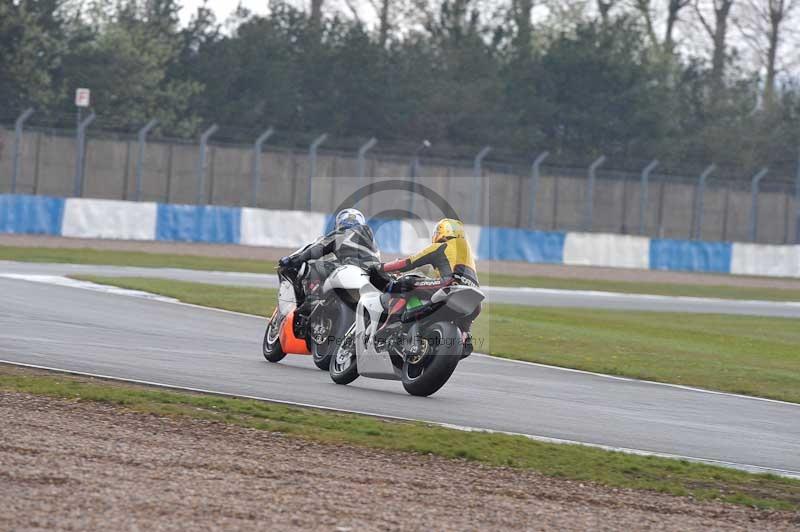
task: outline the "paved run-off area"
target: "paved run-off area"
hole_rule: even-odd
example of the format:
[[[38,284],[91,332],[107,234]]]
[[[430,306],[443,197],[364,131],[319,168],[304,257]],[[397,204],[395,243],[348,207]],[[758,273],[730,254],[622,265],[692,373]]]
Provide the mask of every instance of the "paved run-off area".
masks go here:
[[[719,503],[700,503],[684,498],[549,478],[527,471],[483,466],[463,461],[321,443],[211,421],[143,414],[106,404],[65,401],[25,394],[1,392],[0,401],[0,529],[9,530],[411,530],[795,530],[800,524],[797,513],[762,511]]]

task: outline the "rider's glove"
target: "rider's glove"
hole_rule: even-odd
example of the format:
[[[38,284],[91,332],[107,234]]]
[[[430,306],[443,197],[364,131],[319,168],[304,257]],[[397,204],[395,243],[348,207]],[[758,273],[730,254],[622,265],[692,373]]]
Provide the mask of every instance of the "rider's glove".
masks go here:
[[[285,257],[280,258],[278,263],[281,268],[285,268],[293,266],[294,262],[293,258],[289,256],[285,256]]]
[[[415,279],[407,277],[403,277],[395,280],[389,283],[386,291],[390,293],[402,293],[412,291],[415,287]]]
[[[386,290],[390,282],[390,277],[384,272],[381,264],[373,264],[368,266],[367,271],[371,283],[377,288],[382,291]]]

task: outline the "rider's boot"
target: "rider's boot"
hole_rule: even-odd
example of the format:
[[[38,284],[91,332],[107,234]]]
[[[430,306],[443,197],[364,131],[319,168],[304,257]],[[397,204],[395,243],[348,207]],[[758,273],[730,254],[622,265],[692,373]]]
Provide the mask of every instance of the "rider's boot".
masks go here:
[[[474,349],[471,332],[467,331],[462,333],[463,348],[461,358],[462,359],[469,357],[473,353]]]

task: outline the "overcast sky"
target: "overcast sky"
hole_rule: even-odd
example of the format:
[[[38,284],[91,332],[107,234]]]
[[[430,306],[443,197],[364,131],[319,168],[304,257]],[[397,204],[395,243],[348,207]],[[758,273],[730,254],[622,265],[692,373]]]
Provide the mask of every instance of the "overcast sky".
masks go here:
[[[224,23],[228,16],[234,12],[239,3],[252,12],[256,14],[266,14],[267,8],[268,0],[207,0],[207,4],[215,14],[219,23]],[[187,24],[199,6],[203,5],[203,0],[182,0],[183,9],[181,11],[181,19],[183,24]],[[340,9],[344,9],[345,3],[341,0],[327,0],[326,4],[329,8]],[[361,0],[355,0],[352,4],[357,6],[361,5],[368,8],[360,13],[362,17],[369,19],[371,10],[366,5],[361,4]],[[303,8],[309,2],[302,0],[290,0],[289,3]]]
[[[207,4],[214,12],[219,22],[223,22],[236,8],[239,2],[227,0],[208,0]],[[204,4],[203,0],[182,0],[183,8],[180,13],[183,24],[186,24],[199,7]],[[257,14],[262,14],[266,13],[267,0],[241,0],[241,3],[244,7]]]
[[[208,7],[212,9],[219,23],[223,25],[223,32],[231,29],[224,26],[226,20],[240,4],[255,14],[266,15],[269,0],[205,0]],[[675,30],[679,40],[683,35],[682,48],[695,55],[707,55],[709,42],[698,24],[682,24]],[[784,27],[784,44],[781,49],[780,62],[784,72],[800,72],[800,47],[796,44],[798,40],[797,30],[789,31],[791,24]],[[731,29],[730,44],[738,48],[745,61],[755,65],[759,63],[752,50],[747,47],[734,25]],[[361,19],[371,25],[377,24],[377,15],[366,0],[352,0],[348,3],[357,7]],[[180,0],[182,4],[181,19],[183,24],[187,24],[198,8],[204,4],[204,0]],[[336,10],[350,15],[347,0],[325,0],[328,10]],[[309,0],[288,0],[288,3],[304,9],[309,4]],[[663,13],[659,13],[659,18],[663,18]]]

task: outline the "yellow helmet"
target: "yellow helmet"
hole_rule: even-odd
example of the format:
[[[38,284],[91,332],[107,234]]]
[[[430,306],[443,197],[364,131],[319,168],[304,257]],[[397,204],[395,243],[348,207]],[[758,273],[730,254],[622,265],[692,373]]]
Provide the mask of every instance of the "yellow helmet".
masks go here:
[[[437,223],[432,236],[432,243],[439,243],[454,238],[465,238],[465,231],[463,223],[458,220],[444,218]]]

